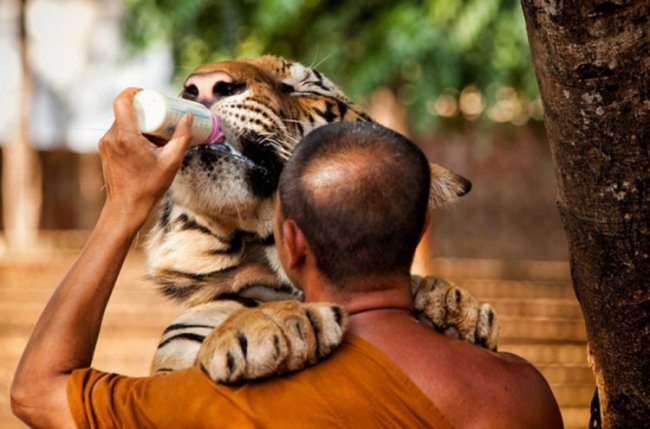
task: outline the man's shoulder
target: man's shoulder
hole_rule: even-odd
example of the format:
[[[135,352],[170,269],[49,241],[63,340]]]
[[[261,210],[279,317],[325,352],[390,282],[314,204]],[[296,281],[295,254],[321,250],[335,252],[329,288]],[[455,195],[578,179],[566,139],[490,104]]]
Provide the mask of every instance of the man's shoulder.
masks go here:
[[[388,341],[384,335],[377,344],[442,412],[455,426],[462,427],[481,422],[487,427],[501,427],[552,428],[561,427],[559,410],[547,382],[538,370],[523,358],[510,353],[488,351],[470,343],[443,336],[418,326],[400,336],[394,336]],[[531,421],[530,416],[535,416],[536,421]]]
[[[485,414],[495,423],[494,427],[527,428],[562,428],[562,422],[559,408],[548,383],[538,369],[522,357],[508,352],[492,352],[485,350],[476,350],[469,355],[483,355],[477,361],[478,366],[468,372],[470,377],[475,377],[472,387],[474,392],[473,398],[478,409],[485,408]]]

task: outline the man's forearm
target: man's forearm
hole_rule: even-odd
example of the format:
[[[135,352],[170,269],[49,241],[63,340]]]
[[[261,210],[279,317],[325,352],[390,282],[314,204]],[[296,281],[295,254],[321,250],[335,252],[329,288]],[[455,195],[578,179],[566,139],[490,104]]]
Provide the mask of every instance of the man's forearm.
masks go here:
[[[105,309],[121,267],[141,222],[138,215],[127,219],[118,211],[105,207],[95,228],[79,257],[54,292],[36,325],[17,369],[12,388],[12,399],[17,407],[39,404],[38,396],[47,397],[53,383],[66,383],[68,375],[73,369],[90,366]],[[122,219],[115,219],[117,212]],[[42,403],[38,406],[48,406]]]

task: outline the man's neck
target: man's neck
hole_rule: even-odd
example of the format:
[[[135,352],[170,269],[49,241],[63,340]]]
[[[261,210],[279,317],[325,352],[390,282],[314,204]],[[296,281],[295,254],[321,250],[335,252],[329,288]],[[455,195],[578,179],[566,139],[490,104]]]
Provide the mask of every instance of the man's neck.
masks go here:
[[[344,288],[338,288],[321,278],[313,279],[305,285],[305,302],[331,302],[342,306],[349,315],[352,329],[355,320],[390,311],[402,312],[410,317],[413,312],[413,299],[411,295],[408,276],[383,276],[372,279],[365,279],[348,282]]]

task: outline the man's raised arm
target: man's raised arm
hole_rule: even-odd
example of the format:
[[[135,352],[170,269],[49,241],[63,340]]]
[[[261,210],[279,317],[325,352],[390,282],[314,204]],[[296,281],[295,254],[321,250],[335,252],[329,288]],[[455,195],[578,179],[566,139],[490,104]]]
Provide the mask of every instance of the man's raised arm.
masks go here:
[[[106,201],[96,226],[80,255],[54,292],[37,323],[17,368],[11,389],[12,412],[32,427],[72,427],[73,423],[67,403],[66,386],[70,373],[76,368],[90,367],[105,308],[124,260],[135,235],[160,197],[170,185],[180,165],[185,149],[191,138],[191,116],[183,117],[171,141],[163,147],[157,147],[142,136],[137,127],[132,102],[137,89],[132,88],[124,91],[116,98],[114,104],[115,122],[99,143],[106,190]]]

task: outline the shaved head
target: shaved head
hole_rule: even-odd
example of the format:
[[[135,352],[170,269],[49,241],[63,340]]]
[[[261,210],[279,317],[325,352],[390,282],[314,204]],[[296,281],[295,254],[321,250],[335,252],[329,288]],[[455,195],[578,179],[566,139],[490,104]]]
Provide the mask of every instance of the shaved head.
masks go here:
[[[381,176],[383,172],[381,159],[387,160],[391,153],[381,153],[382,150],[370,152],[367,147],[345,147],[339,152],[324,158],[320,158],[310,162],[300,179],[301,185],[304,189],[309,191],[317,204],[330,204],[335,201],[353,196],[357,198],[355,201],[364,205],[373,202],[368,193],[371,192],[385,194],[389,191],[386,187],[386,178]]]
[[[429,164],[422,152],[411,142],[401,135],[375,124],[356,122],[340,122],[317,128],[302,141],[282,173],[279,188],[279,195],[283,216],[294,220],[303,232],[316,260],[319,269],[333,284],[341,284],[363,276],[389,274],[408,274],[416,247],[425,222],[430,183]]]

